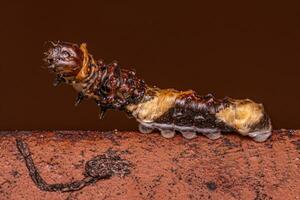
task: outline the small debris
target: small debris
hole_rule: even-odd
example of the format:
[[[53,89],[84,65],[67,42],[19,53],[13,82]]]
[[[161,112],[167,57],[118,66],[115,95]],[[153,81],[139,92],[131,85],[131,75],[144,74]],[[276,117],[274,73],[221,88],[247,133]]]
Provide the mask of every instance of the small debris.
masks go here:
[[[211,191],[215,191],[217,188],[217,186],[215,182],[207,182],[206,184],[207,188]]]
[[[14,170],[12,172],[11,170],[11,175],[16,178],[20,177],[20,173],[18,171]]]
[[[291,142],[296,145],[296,149],[299,150],[300,150],[300,140],[295,141]]]
[[[234,143],[227,138],[224,138],[223,141],[224,145],[230,148],[234,148],[239,146],[238,145]]]

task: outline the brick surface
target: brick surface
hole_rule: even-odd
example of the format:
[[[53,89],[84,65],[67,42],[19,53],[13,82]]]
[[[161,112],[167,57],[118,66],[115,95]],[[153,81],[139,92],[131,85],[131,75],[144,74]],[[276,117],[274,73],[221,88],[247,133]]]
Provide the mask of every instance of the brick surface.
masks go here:
[[[274,131],[273,136],[265,143],[256,143],[250,139],[231,134],[226,135],[219,140],[213,141],[201,136],[189,141],[179,135],[171,139],[165,139],[157,133],[147,134],[132,132],[57,131],[49,132],[34,131],[30,132],[0,132],[0,139],[0,199],[300,199],[300,131],[279,130],[281,131]],[[74,192],[48,192],[40,190],[34,183],[30,177],[23,158],[16,146],[16,138],[21,139],[28,144],[33,159],[41,175],[47,183],[65,183],[83,178],[85,163],[94,157],[102,154],[110,148],[119,152],[121,157],[132,163],[131,173],[123,177],[115,176],[92,184]]]

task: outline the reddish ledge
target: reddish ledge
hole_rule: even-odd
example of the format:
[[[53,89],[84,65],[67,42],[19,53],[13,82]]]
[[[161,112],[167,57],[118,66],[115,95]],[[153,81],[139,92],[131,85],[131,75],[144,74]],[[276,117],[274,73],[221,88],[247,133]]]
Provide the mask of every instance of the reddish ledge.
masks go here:
[[[165,139],[157,133],[147,134],[142,134],[135,132],[120,132],[116,131],[108,132],[80,131],[56,131],[52,132],[32,131],[0,132],[0,155],[1,159],[0,168],[0,199],[283,199],[300,199],[300,131],[284,130],[273,131],[272,137],[264,143],[256,143],[250,139],[233,134],[228,134],[219,140],[213,141],[201,136],[189,141],[179,136],[172,139]],[[82,179],[85,163],[94,157],[102,154],[110,148],[120,153],[122,158],[132,163],[131,172],[124,177],[114,176],[94,183],[74,192],[48,192],[40,190],[34,183],[30,177],[23,158],[17,148],[16,143],[17,138],[27,143],[36,166],[40,173],[47,183],[65,183]]]

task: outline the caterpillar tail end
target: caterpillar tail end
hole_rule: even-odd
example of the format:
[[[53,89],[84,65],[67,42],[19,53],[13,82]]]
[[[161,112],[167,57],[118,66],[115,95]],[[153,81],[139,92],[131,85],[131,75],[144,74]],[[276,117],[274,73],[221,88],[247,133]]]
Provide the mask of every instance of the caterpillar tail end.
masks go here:
[[[271,130],[264,130],[260,131],[257,131],[248,133],[249,136],[253,138],[254,141],[259,142],[263,142],[265,141],[271,136],[272,132]]]
[[[269,117],[266,113],[262,104],[256,103],[248,99],[242,100],[235,100],[231,99],[231,106],[224,109],[217,113],[217,117],[226,124],[235,129],[238,133],[242,135],[251,137],[254,141],[259,142],[263,142],[267,140],[271,136],[272,132],[272,128],[271,121]]]
[[[247,135],[253,139],[254,141],[259,142],[263,142],[267,140],[272,134],[272,128],[271,121],[268,115],[263,111],[262,116],[259,121],[255,123],[250,126],[250,129]]]

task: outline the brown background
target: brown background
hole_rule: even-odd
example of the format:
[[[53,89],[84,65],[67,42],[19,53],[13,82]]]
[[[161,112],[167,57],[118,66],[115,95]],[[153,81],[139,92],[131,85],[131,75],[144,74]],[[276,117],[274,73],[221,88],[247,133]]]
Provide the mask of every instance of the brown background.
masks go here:
[[[218,3],[178,4],[173,1],[154,3],[143,1],[115,3],[111,1],[86,2],[82,1],[65,2],[45,1],[38,3],[22,1],[18,3],[1,3],[0,22],[1,48],[0,53],[0,89],[1,93],[0,106],[0,129],[88,129],[107,130],[115,128],[122,130],[136,128],[136,120],[128,120],[124,113],[109,112],[104,120],[98,120],[98,109],[93,101],[85,101],[78,107],[74,107],[75,91],[68,86],[52,87],[53,76],[41,68],[43,47],[44,42],[48,40],[58,40],[76,42],[87,42],[90,50],[97,58],[104,58],[108,63],[116,58],[123,67],[134,67],[140,77],[144,78],[148,84],[166,88],[172,87],[182,90],[193,89],[202,94],[211,93],[220,98],[227,96],[238,98],[250,98],[258,102],[263,102],[271,117],[275,128],[299,128],[300,96],[299,92],[300,52],[300,11],[298,5],[257,3],[230,4]]]

